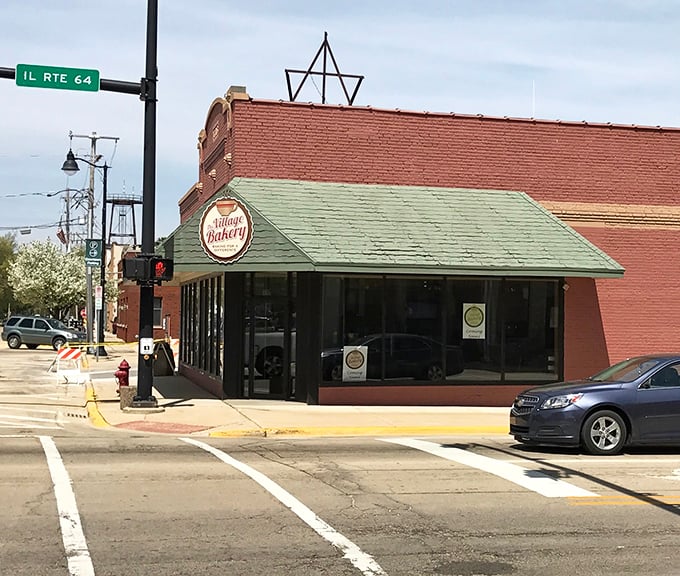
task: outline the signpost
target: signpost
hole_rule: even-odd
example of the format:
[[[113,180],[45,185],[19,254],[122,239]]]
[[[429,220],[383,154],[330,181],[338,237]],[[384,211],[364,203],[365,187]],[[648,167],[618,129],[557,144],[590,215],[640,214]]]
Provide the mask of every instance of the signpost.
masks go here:
[[[100,267],[102,264],[102,239],[86,239],[85,246],[85,265],[91,267]]]
[[[100,87],[100,78],[98,70],[37,65],[17,64],[16,69],[16,86],[87,91],[98,91]]]

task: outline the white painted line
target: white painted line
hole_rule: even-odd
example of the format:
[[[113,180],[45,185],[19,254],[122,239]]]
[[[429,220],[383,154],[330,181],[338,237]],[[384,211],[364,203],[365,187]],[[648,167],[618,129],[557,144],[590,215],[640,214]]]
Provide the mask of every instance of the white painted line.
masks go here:
[[[475,468],[490,473],[547,497],[596,497],[599,495],[585,490],[566,482],[534,470],[499,460],[483,456],[457,448],[444,446],[436,443],[408,438],[379,438],[379,440],[393,443],[420,450],[442,458]]]
[[[0,428],[26,428],[46,430],[62,430],[64,426],[58,425],[41,425],[30,423],[18,423],[14,422],[10,423],[4,422],[0,419]]]
[[[347,559],[365,576],[387,576],[386,572],[382,569],[372,556],[366,553],[320,518],[310,509],[275,482],[256,470],[208,444],[189,438],[179,438],[183,441],[198,447],[212,454],[220,460],[238,470],[255,481],[276,498],[319,534],[323,538],[329,542],[336,548],[344,553],[343,557]]]
[[[68,564],[68,568],[70,576],[94,576],[94,570],[82,527],[71,480],[55,444],[50,436],[39,436],[47,461],[54,488],[63,542]]]
[[[26,413],[26,405],[19,406],[3,405],[0,404],[3,413],[5,412],[18,411],[16,412]],[[36,409],[31,406],[31,413],[44,414],[54,414],[55,412],[54,410],[40,409]]]
[[[48,422],[52,423],[56,420],[57,412],[52,412],[53,418],[44,418],[25,416],[17,416],[6,414],[1,414],[0,418],[4,420],[10,420],[17,421],[17,420],[33,422]]]

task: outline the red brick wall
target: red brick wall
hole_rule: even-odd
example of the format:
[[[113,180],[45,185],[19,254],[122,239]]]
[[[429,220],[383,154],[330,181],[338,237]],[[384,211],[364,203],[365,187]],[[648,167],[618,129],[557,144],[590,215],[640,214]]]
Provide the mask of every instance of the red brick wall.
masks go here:
[[[194,202],[183,201],[180,210],[182,221],[199,208],[204,200],[236,176],[270,178],[521,190],[539,201],[630,206],[680,206],[677,184],[680,180],[680,130],[658,128],[492,118],[254,100],[235,100],[229,105],[218,99],[209,110],[200,150],[199,188],[194,191]],[[674,326],[680,307],[674,295],[680,276],[676,254],[680,230],[674,223],[656,228],[636,223],[634,218],[624,226],[570,224],[626,268],[625,279],[568,279],[569,289],[565,297],[565,377],[574,378],[588,375],[610,363],[640,352],[678,350],[680,345]]]
[[[139,332],[139,287],[132,283],[123,283],[119,285],[118,314],[116,325],[116,336],[126,342],[137,342]],[[153,296],[162,298],[162,312],[164,316],[169,314],[169,338],[179,338],[180,324],[180,286],[155,286]],[[166,338],[166,332],[160,327],[153,327],[153,338],[157,340]]]
[[[239,176],[349,182],[384,183],[521,190],[537,199],[644,204],[666,203],[680,206],[680,197],[673,188],[680,179],[680,162],[676,161],[680,143],[680,131],[487,118],[387,111],[359,108],[306,105],[257,101],[235,101],[233,117],[233,170],[224,177]]]

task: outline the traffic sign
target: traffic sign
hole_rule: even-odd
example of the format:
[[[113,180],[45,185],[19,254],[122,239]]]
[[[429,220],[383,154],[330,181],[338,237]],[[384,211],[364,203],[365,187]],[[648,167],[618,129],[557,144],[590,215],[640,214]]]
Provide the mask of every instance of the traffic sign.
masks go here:
[[[98,70],[57,67],[38,65],[17,64],[15,78],[18,86],[86,91],[98,91],[100,87],[100,78]]]
[[[86,239],[85,246],[85,266],[96,267],[102,266],[102,239]]]

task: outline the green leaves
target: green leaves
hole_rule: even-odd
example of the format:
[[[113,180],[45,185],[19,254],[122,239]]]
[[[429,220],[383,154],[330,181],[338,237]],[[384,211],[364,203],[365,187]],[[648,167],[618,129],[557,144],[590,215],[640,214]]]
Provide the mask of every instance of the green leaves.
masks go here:
[[[86,288],[85,265],[82,249],[76,249],[67,253],[61,252],[58,246],[48,240],[34,242],[21,246],[8,267],[8,282],[12,289],[16,300],[34,313],[49,314],[59,317],[61,312],[75,305],[81,306],[86,298]]]

